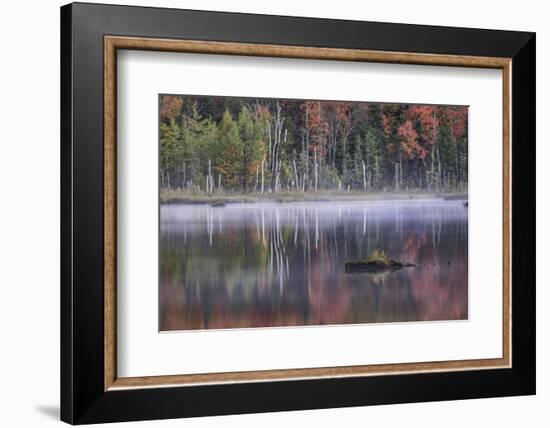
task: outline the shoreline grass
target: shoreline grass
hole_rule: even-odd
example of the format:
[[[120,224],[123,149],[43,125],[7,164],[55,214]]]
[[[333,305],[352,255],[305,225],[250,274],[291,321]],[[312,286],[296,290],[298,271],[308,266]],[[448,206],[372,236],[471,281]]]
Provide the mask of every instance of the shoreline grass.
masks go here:
[[[319,202],[342,201],[370,201],[393,200],[434,199],[468,201],[468,195],[464,192],[424,192],[418,191],[400,192],[396,191],[384,192],[360,192],[356,191],[346,192],[329,191],[305,192],[251,193],[214,193],[210,195],[202,193],[172,189],[161,189],[160,194],[160,204],[208,204],[221,206],[227,204],[242,203],[275,202],[281,203],[290,202]]]

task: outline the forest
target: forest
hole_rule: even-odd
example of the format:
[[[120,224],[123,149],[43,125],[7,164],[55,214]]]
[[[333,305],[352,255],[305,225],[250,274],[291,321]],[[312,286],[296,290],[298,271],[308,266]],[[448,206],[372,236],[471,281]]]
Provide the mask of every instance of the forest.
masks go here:
[[[331,192],[467,193],[468,177],[468,106],[458,106],[280,99],[167,95],[159,95],[160,190],[193,195],[298,193]]]

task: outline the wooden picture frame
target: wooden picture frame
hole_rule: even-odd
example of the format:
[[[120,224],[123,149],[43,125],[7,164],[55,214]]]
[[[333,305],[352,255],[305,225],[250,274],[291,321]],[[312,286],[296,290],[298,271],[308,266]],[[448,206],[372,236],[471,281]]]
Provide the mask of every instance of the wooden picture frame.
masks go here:
[[[534,169],[535,125],[535,34],[529,33],[239,14],[84,4],[74,4],[61,7],[61,128],[62,250],[61,337],[61,419],[73,424],[347,406],[531,394],[535,393],[535,224]],[[123,378],[116,375],[116,53],[118,49],[411,64],[502,69],[503,83],[503,287],[502,358],[413,363]]]

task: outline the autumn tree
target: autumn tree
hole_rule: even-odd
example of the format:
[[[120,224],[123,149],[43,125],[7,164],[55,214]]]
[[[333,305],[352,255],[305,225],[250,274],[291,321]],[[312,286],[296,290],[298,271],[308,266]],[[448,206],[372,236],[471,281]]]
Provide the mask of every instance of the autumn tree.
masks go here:
[[[455,185],[462,189],[467,187],[468,157],[467,132],[467,128],[468,112],[466,107],[449,107],[445,113],[451,129],[452,147],[452,156],[454,165]]]
[[[468,108],[464,106],[365,103],[359,102],[286,100],[249,98],[163,95],[159,98],[160,138],[160,186],[205,191],[279,192],[284,191],[423,191],[436,192],[466,191],[468,182]]]
[[[265,156],[266,152],[264,142],[264,128],[260,121],[254,121],[248,108],[244,105],[238,117],[238,126],[242,149],[242,153],[240,171],[241,175],[242,189],[247,192],[254,179],[258,178],[260,165]]]
[[[202,117],[198,111],[196,105],[194,105],[189,116],[185,116],[182,121],[182,161],[180,165],[180,175],[182,187],[189,187],[194,184],[204,188],[206,185],[205,178],[208,174],[208,163],[212,147],[215,143],[217,135],[217,129],[216,125],[211,119]]]
[[[182,109],[183,103],[183,98],[179,96],[164,95],[160,97],[160,118],[161,122],[169,122],[173,119],[176,120],[180,115]]]
[[[233,119],[230,112],[226,110],[217,129],[217,136],[212,148],[212,160],[214,164],[214,170],[221,176],[223,183],[229,187],[235,187],[241,183],[241,170],[243,149],[243,145],[239,134],[239,130],[237,124]]]
[[[168,124],[164,123],[160,123],[160,173],[161,187],[171,187],[171,177],[170,173],[181,159],[182,155],[181,144],[181,131],[174,118],[171,118]]]

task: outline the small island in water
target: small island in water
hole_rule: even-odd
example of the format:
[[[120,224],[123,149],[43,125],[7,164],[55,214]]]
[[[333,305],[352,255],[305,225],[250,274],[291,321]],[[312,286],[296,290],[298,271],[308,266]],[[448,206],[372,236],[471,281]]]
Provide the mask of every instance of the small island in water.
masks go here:
[[[374,250],[369,256],[363,259],[354,260],[346,262],[345,266],[347,272],[378,272],[390,270],[397,270],[409,267],[415,267],[416,265],[411,263],[403,262],[392,259],[386,256],[383,250]]]
[[[309,100],[219,97],[192,95],[163,95],[159,96],[160,273],[159,328],[165,330],[271,327],[382,322],[466,319],[468,309],[468,196],[468,109],[464,106],[449,106]]]

